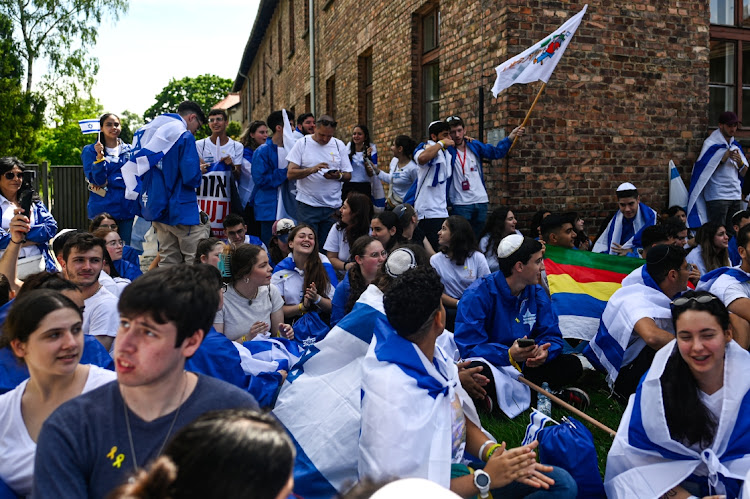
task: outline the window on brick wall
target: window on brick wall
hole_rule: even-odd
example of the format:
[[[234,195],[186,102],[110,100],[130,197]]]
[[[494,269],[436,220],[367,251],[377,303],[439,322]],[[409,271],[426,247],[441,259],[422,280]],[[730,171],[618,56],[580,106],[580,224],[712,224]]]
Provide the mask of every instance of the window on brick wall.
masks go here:
[[[294,53],[295,49],[295,27],[294,18],[295,14],[294,5],[295,0],[289,0],[288,5],[289,43],[289,52],[290,54]]]
[[[373,99],[373,74],[372,51],[370,50],[358,58],[359,71],[358,84],[359,84],[358,93],[358,117],[360,123],[364,123],[372,133],[374,129],[372,125],[374,112]]]
[[[336,97],[335,78],[335,74],[326,80],[326,113],[335,119],[336,117]]]
[[[710,38],[709,101],[709,125],[718,126],[718,117],[721,112],[728,110],[736,112],[740,119],[750,123],[750,0],[710,0]]]
[[[413,48],[414,73],[414,81],[415,87],[413,107],[416,120],[415,135],[421,137],[425,135],[430,122],[440,119],[440,108],[439,104],[440,94],[439,62],[440,50],[440,14],[437,3],[432,3],[422,10],[417,12],[414,18],[413,29],[417,32],[413,39],[417,42]]]

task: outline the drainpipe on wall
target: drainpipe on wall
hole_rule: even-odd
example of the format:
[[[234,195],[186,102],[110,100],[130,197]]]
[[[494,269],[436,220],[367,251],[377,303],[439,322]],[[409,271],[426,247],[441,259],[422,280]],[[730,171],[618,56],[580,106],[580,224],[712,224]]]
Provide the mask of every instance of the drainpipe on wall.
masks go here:
[[[310,64],[310,102],[311,107],[310,111],[317,119],[316,108],[315,76],[315,35],[314,12],[314,0],[309,0],[308,24],[309,28],[309,42]]]

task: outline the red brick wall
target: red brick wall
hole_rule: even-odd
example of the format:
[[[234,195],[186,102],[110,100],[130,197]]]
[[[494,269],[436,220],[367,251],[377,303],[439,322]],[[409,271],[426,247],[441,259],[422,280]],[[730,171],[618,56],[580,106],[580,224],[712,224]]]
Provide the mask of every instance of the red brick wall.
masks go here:
[[[709,17],[708,2],[665,0],[633,0],[624,2],[592,2],[579,29],[541,97],[527,125],[528,133],[507,158],[486,168],[491,204],[510,204],[525,222],[541,205],[553,210],[579,210],[586,217],[590,232],[615,209],[614,189],[624,180],[637,184],[644,202],[659,210],[667,203],[668,161],[673,159],[687,181],[693,162],[708,131],[708,73]],[[413,17],[427,1],[339,0],[314,0],[317,62],[316,97],[318,114],[325,111],[325,81],[335,74],[338,137],[346,141],[352,126],[358,121],[358,56],[371,49],[373,60],[374,124],[372,134],[384,160],[389,161],[388,146],[397,133],[413,133],[419,118],[412,104],[415,90]],[[516,85],[494,99],[491,94],[495,66],[531,46],[581,9],[583,3],[528,1],[522,6],[489,0],[458,2],[441,0],[441,115],[463,115],[470,135],[479,138],[478,89],[485,88],[485,130],[502,127],[508,133],[522,122],[540,84]],[[302,38],[304,0],[292,0],[297,13],[295,51],[290,57],[288,32],[282,33],[283,64],[279,73],[277,57],[266,57],[273,86],[252,105],[252,115],[245,119],[263,119],[271,110],[269,92],[274,92],[274,104],[305,111],[305,97],[309,92],[309,54],[307,37]],[[288,30],[289,0],[280,0],[259,51],[268,53],[268,44],[277,42],[278,16],[282,30]],[[254,82],[262,57],[255,58],[247,81]]]

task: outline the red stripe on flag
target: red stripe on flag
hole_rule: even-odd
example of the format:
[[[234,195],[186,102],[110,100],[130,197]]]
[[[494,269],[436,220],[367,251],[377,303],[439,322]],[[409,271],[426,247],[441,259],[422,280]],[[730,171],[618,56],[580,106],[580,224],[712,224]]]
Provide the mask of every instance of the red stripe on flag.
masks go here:
[[[545,258],[545,268],[547,275],[555,275],[568,274],[576,281],[581,283],[598,282],[606,282],[621,283],[627,274],[598,269],[566,264],[559,264]]]

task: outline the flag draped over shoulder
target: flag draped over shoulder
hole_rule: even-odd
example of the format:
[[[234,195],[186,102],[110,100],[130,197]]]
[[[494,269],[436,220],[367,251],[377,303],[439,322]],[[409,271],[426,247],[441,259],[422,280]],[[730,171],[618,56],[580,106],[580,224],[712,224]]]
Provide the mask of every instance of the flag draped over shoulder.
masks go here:
[[[276,221],[287,217],[297,222],[296,203],[296,181],[290,180],[285,180],[277,189],[277,198]],[[296,143],[298,139],[295,135],[288,118],[286,109],[282,109],[283,123],[283,138],[285,155],[289,154]]]
[[[523,84],[538,81],[547,82],[580,24],[588,5],[585,5],[583,9],[548,36],[520,54],[506,61],[495,69],[497,76],[492,90],[494,97],[507,88],[517,83]]]
[[[99,119],[86,119],[84,120],[79,120],[78,123],[82,133],[87,134],[100,133],[100,123]]]
[[[599,321],[609,299],[621,286],[621,282],[629,273],[643,264],[643,260],[582,251],[571,250],[547,245],[545,253],[545,265],[553,307],[559,318],[560,327],[563,337],[590,340],[595,336],[599,326]]]

